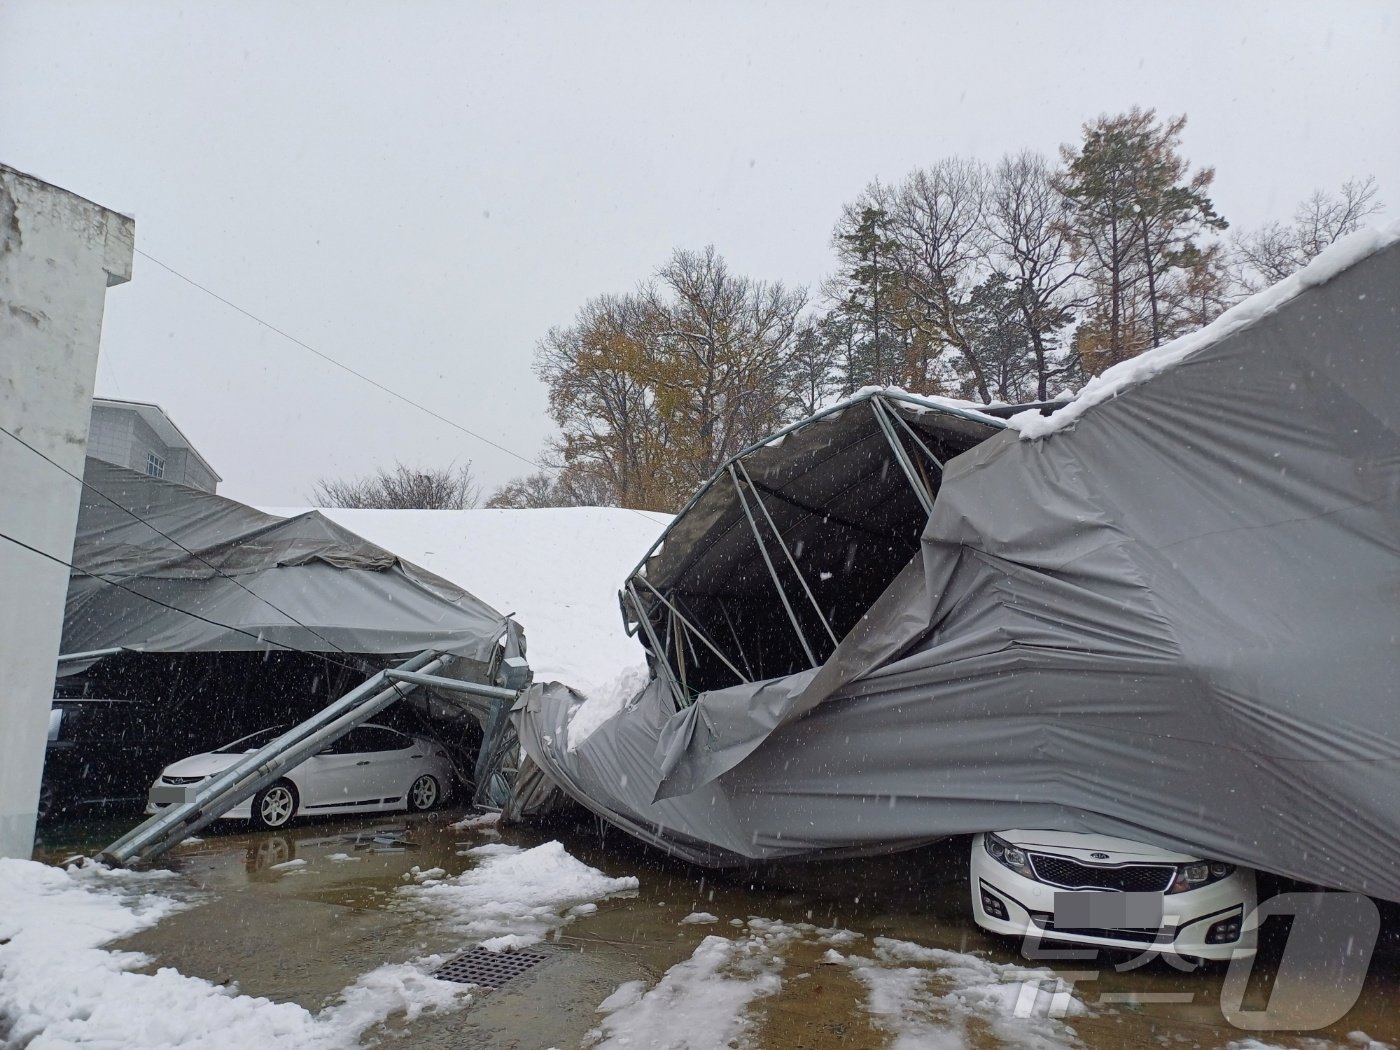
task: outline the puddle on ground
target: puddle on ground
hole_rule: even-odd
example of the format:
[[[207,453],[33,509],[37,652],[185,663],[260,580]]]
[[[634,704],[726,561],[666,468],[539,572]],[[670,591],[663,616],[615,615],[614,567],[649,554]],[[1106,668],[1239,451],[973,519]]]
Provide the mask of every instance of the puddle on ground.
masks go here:
[[[617,831],[597,828],[453,828],[458,809],[425,815],[319,820],[278,832],[252,833],[240,825],[217,825],[177,848],[164,861],[202,903],[114,946],[144,952],[159,965],[315,1010],[359,976],[382,964],[453,952],[474,944],[412,906],[401,892],[419,873],[436,867],[452,878],[479,862],[469,850],[494,841],[527,848],[558,838],[573,856],[611,876],[637,875],[641,890],[630,898],[610,898],[553,934],[561,955],[454,1015],[418,1017],[408,1028],[416,1046],[578,1047],[601,1021],[595,1007],[622,983],[640,979],[650,988],[712,935],[741,940],[764,926],[755,916],[805,930],[840,929],[860,934],[841,953],[869,957],[879,937],[972,955],[1000,967],[1049,968],[1069,980],[1089,1012],[1066,1018],[1060,1035],[1014,1037],[975,1013],[926,1044],[907,1031],[908,1045],[1227,1048],[1252,1036],[1225,1023],[1219,1005],[1225,967],[1184,974],[1159,961],[1119,973],[1113,960],[1025,962],[1015,943],[984,935],[969,920],[965,838],[889,857],[718,872],[695,868],[647,850]],[[811,931],[791,937],[776,952],[779,989],[754,1001],[747,1040],[752,1046],[813,1050],[894,1045],[896,1030],[871,1020],[871,992],[852,967],[827,961],[830,944]],[[1347,1037],[1358,1030],[1383,1043],[1400,1045],[1400,960],[1392,953],[1376,958],[1359,1002],[1343,1020],[1313,1034],[1259,1033],[1260,1045],[1286,1047],[1354,1046]],[[124,824],[49,828],[36,859],[58,862],[75,853],[92,853],[125,829]],[[1245,1006],[1261,1008],[1269,994],[1270,962],[1263,952]],[[958,999],[927,994],[920,1001],[935,1023]],[[683,923],[697,911],[714,915],[714,923]]]

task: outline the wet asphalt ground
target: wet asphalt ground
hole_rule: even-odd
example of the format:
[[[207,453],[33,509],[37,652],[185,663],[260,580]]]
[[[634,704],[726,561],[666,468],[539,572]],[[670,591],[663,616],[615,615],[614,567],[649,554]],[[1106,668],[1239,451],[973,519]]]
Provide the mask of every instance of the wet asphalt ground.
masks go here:
[[[1354,1032],[1400,1047],[1400,956],[1389,920],[1359,999],[1343,1019],[1311,1033],[1244,1032],[1226,1023],[1220,1005],[1224,966],[1186,974],[1159,960],[1129,969],[1127,957],[1024,964],[1017,943],[982,934],[969,920],[965,838],[917,851],[861,860],[718,872],[689,867],[640,846],[619,832],[597,826],[453,830],[464,811],[450,807],[424,816],[393,815],[308,821],[279,832],[250,832],[240,823],[217,825],[173,851],[161,864],[179,874],[178,893],[197,905],[111,947],[147,953],[153,962],[254,995],[318,1010],[361,975],[375,967],[468,948],[473,942],[398,902],[412,868],[441,868],[454,877],[475,863],[463,850],[495,840],[526,848],[558,838],[572,855],[612,876],[637,875],[641,885],[636,897],[608,900],[559,931],[549,960],[455,1013],[391,1020],[366,1042],[397,1033],[415,1047],[560,1048],[581,1046],[600,1022],[596,1007],[624,981],[654,983],[709,935],[738,936],[753,917],[845,929],[862,935],[863,945],[883,936],[1003,962],[1048,967],[1070,980],[1089,1013],[1073,1018],[1067,1044],[1095,1048],[1183,1047],[1226,1048],[1252,1037],[1271,1047],[1358,1046]],[[804,1050],[890,1047],[894,1037],[869,1015],[867,990],[844,968],[822,963],[823,944],[803,938],[784,949],[781,991],[753,1003],[752,1046]],[[35,859],[56,863],[98,850],[138,817],[95,823],[70,823],[42,829]],[[1246,995],[1245,1007],[1264,1008],[1284,938],[1266,940]],[[1024,1045],[974,1021],[958,1037],[977,1047]],[[719,916],[715,925],[684,925],[680,920],[698,910]]]

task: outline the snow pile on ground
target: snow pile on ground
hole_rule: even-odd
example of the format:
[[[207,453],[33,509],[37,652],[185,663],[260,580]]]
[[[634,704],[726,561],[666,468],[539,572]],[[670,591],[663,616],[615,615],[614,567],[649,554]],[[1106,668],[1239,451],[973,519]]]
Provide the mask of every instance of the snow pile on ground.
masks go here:
[[[462,987],[426,976],[442,960],[437,957],[375,969],[342,991],[337,1002],[314,1014],[295,1004],[277,1004],[162,967],[154,975],[132,972],[152,961],[139,953],[104,951],[102,945],[150,926],[186,905],[154,891],[169,885],[166,873],[138,874],[95,866],[63,870],[28,861],[0,859],[0,1040],[32,1050],[90,1045],[112,1050],[187,1047],[238,1050],[251,1046],[287,1045],[318,1050],[345,1050],[358,1046],[361,1033],[400,1011],[410,1020],[426,1009],[448,1009],[471,1000]]]
[[[999,964],[965,953],[925,947],[898,939],[876,938],[871,957],[846,956],[830,947],[821,958],[823,964],[844,967],[865,988],[867,1009],[875,1027],[887,1035],[894,1050],[955,1050],[981,1044],[989,1033],[995,1045],[1026,1050],[1061,1050],[1075,1043],[1074,1032],[1061,1019],[1087,1013],[1084,1004],[1049,970]],[[592,1050],[634,1050],[639,1047],[686,1050],[753,1046],[756,1002],[782,991],[784,955],[797,945],[849,945],[863,938],[854,932],[750,917],[736,937],[706,936],[690,958],[672,967],[649,991],[641,980],[624,983],[597,1007],[607,1017],[584,1042]],[[793,974],[795,981],[812,977],[810,972]]]
[[[537,682],[557,681],[607,703],[590,711],[587,718],[601,722],[635,692],[636,670],[645,666],[643,649],[623,628],[616,595],[623,581],[670,520],[668,515],[611,508],[560,508],[533,510],[480,510],[454,511],[321,509],[321,513],[377,544],[461,586],[503,613],[513,614],[526,630],[529,660]],[[269,509],[270,513],[287,516],[303,513],[305,509]]]
[[[1394,1045],[1374,1040],[1364,1031],[1357,1030],[1347,1034],[1346,1042],[1340,1044],[1327,1039],[1312,1037],[1293,1037],[1294,1041],[1287,1046],[1259,1040],[1253,1037],[1227,1043],[1227,1050],[1395,1050]]]
[[[896,939],[876,938],[874,958],[849,957],[846,962],[868,991],[867,1007],[876,1026],[892,1034],[894,1048],[930,1046],[967,1047],[975,1042],[969,1031],[971,1021],[991,1032],[999,1046],[1038,1050],[1056,1050],[1073,1044],[1073,1033],[1060,1018],[1086,1013],[1083,1003],[1058,981],[1053,971],[1000,964],[964,953],[926,947]]]
[[[501,812],[488,812],[487,813],[469,816],[448,826],[454,830],[485,830],[493,828],[501,821]]]
[[[754,1000],[776,993],[781,987],[780,971],[782,960],[773,954],[799,934],[794,928],[777,924],[736,941],[715,935],[706,937],[690,958],[672,967],[649,992],[641,980],[623,984],[597,1008],[608,1016],[584,1043],[599,1050],[633,1050],[641,1046],[654,1050],[701,1050],[738,1045],[752,1024],[746,1012]]]
[[[464,852],[480,861],[479,865],[452,879],[435,879],[399,890],[402,898],[462,933],[483,939],[490,948],[516,947],[541,940],[546,934],[595,909],[592,902],[638,890],[638,880],[631,876],[613,878],[570,856],[560,842],[554,841],[527,850],[500,843],[481,846]]]
[[[1299,272],[1232,307],[1207,326],[1113,366],[1086,384],[1071,403],[1045,417],[1036,412],[1024,412],[1012,417],[1007,424],[1018,431],[1023,439],[1041,438],[1069,427],[1092,407],[1109,400],[1172,367],[1198,351],[1276,311],[1305,290],[1331,280],[1345,270],[1400,239],[1400,221],[1381,229],[1365,229],[1337,241]]]

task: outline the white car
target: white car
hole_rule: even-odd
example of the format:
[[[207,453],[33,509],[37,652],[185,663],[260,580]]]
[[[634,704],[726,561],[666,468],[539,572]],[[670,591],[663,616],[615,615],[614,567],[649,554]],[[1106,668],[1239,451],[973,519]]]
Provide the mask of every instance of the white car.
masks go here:
[[[1218,961],[1255,953],[1256,933],[1244,929],[1244,920],[1256,907],[1255,871],[1121,838],[1051,831],[1012,830],[974,835],[971,848],[970,881],[974,919],[979,926],[992,933],[1032,939],[1050,950],[1055,942]]]
[[[376,725],[360,725],[286,773],[283,777],[224,814],[226,819],[247,820],[262,828],[280,828],[299,815],[428,810],[449,796],[454,770],[443,746],[433,741]],[[165,768],[150,788],[146,813],[153,814],[184,799],[187,790],[230,766],[285,733],[290,726],[279,726],[252,734],[213,751],[185,758]]]

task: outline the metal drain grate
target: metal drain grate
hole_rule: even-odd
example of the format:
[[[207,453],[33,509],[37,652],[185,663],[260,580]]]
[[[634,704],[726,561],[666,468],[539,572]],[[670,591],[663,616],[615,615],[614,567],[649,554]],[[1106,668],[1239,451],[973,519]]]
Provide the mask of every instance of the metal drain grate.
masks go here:
[[[529,949],[495,952],[478,946],[460,954],[449,960],[431,974],[438,979],[489,988],[497,988],[550,958],[552,953]]]

